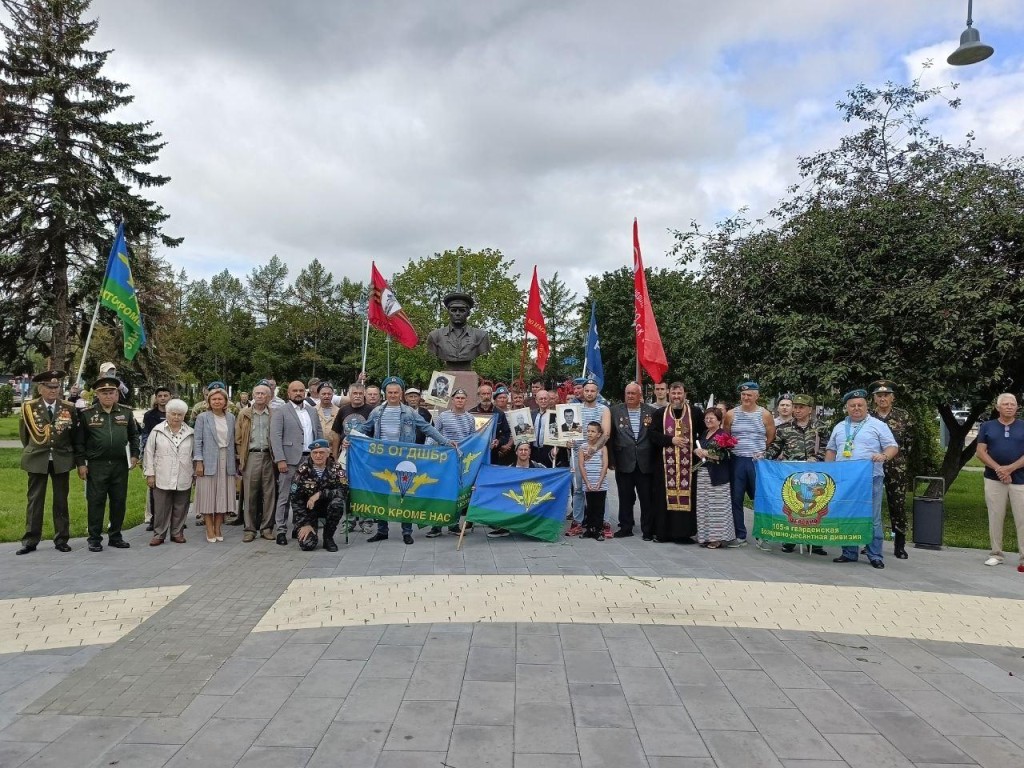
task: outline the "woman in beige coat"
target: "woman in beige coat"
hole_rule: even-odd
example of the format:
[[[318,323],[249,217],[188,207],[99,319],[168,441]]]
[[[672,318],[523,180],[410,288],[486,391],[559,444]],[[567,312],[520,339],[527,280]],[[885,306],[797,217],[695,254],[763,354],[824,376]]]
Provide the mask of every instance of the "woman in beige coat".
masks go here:
[[[166,406],[166,420],[153,428],[146,443],[143,465],[147,483],[153,494],[153,536],[149,546],[157,546],[164,543],[169,530],[173,543],[186,543],[182,533],[188,508],[193,478],[193,462],[194,432],[184,421],[188,409],[186,403],[179,399],[171,399]]]

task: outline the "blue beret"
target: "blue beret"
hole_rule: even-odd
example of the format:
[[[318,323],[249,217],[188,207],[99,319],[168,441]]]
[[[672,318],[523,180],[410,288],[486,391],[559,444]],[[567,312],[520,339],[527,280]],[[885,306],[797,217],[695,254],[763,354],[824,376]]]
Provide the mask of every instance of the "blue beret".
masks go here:
[[[738,392],[753,391],[759,391],[759,384],[754,381],[748,381],[740,384],[738,388]]]
[[[584,385],[590,381],[594,381],[585,377],[579,377],[573,380],[573,385]]]
[[[468,393],[465,389],[460,387],[455,389],[452,394],[453,398],[460,395],[468,397]]]
[[[500,395],[509,395],[509,390],[504,386],[499,386],[493,393],[495,396]]]
[[[216,380],[207,385],[207,390],[210,391],[218,389],[227,389],[226,385],[222,381]]]
[[[406,386],[404,380],[397,376],[390,376],[385,379],[382,383],[382,388],[395,384],[399,385],[404,392]]]
[[[867,391],[864,389],[854,389],[843,395],[842,401],[845,405],[850,399],[862,398],[866,399],[868,395]]]
[[[329,442],[325,439],[320,438],[315,440],[309,444],[308,450],[311,451],[315,449],[329,449],[330,447]]]

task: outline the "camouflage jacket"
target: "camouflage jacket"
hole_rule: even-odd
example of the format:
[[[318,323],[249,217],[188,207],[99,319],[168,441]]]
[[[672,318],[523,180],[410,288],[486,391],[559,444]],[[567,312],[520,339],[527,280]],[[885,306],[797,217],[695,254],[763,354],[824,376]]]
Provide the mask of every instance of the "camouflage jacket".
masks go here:
[[[299,528],[308,523],[316,513],[312,510],[307,509],[307,502],[316,492],[321,494],[320,501],[329,507],[336,506],[339,516],[343,497],[343,487],[348,484],[345,474],[333,457],[328,457],[327,464],[323,473],[318,476],[315,470],[311,459],[307,458],[296,470],[291,487],[289,500],[295,527]]]
[[[830,436],[830,431],[826,424],[818,420],[812,420],[806,427],[802,428],[796,425],[795,421],[791,421],[778,427],[774,439],[765,452],[766,458],[788,461],[823,461]]]
[[[912,420],[908,412],[902,408],[893,407],[884,418],[871,409],[871,415],[883,421],[891,430],[899,448],[899,453],[892,463],[905,463],[911,450],[912,438]]]

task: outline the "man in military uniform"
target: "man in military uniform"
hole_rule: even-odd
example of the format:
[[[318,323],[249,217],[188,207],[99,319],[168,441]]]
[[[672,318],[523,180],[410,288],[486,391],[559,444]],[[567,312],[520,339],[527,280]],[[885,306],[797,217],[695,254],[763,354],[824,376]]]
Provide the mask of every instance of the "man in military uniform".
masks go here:
[[[450,322],[446,327],[431,331],[427,338],[427,348],[430,353],[441,360],[447,371],[470,371],[473,360],[490,352],[490,343],[488,334],[485,330],[469,326],[467,322],[469,313],[474,305],[474,300],[469,294],[457,291],[445,296],[441,301],[449,312]]]
[[[121,529],[125,514],[129,471],[135,467],[139,458],[139,438],[138,427],[131,408],[117,403],[119,382],[116,378],[102,377],[92,385],[99,402],[81,413],[81,425],[74,436],[74,456],[80,478],[87,483],[86,492],[88,523],[88,547],[90,552],[102,551],[102,536],[104,513],[109,497],[109,517],[108,544],[115,548],[127,548],[131,545],[123,540]]]
[[[831,432],[827,425],[814,417],[814,400],[810,395],[799,394],[792,397],[793,415],[791,420],[778,426],[774,439],[766,448],[765,458],[783,461],[811,461],[820,462],[824,460],[826,448]],[[812,546],[812,553],[819,555],[828,555],[822,546]],[[781,548],[783,552],[793,552],[796,546],[792,543],[785,543]]]
[[[52,370],[37,374],[32,380],[38,385],[39,397],[22,403],[19,429],[23,450],[20,467],[28,473],[26,528],[21,547],[15,554],[22,555],[35,551],[42,536],[44,505],[48,478],[52,478],[53,493],[52,508],[55,548],[62,553],[72,550],[68,544],[70,523],[68,510],[69,474],[74,464],[72,438],[79,424],[78,412],[73,403],[59,398],[61,380],[64,375],[64,371]]]
[[[908,459],[911,449],[912,435],[912,421],[908,412],[904,409],[893,407],[895,383],[888,380],[880,380],[872,383],[869,388],[874,400],[869,413],[887,424],[898,444],[899,452],[894,460],[885,464],[884,488],[894,537],[894,554],[897,559],[907,559],[908,555],[905,547],[907,531],[906,496],[910,488],[910,481]]]

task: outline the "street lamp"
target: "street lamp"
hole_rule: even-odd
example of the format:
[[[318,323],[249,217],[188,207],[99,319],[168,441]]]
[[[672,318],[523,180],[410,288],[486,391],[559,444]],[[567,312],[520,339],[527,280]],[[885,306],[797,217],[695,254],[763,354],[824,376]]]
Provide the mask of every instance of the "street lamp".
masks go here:
[[[973,0],[968,0],[967,27],[960,37],[960,46],[946,60],[951,65],[968,65],[980,62],[990,57],[994,52],[994,48],[981,42],[979,30],[973,28],[972,14]]]

